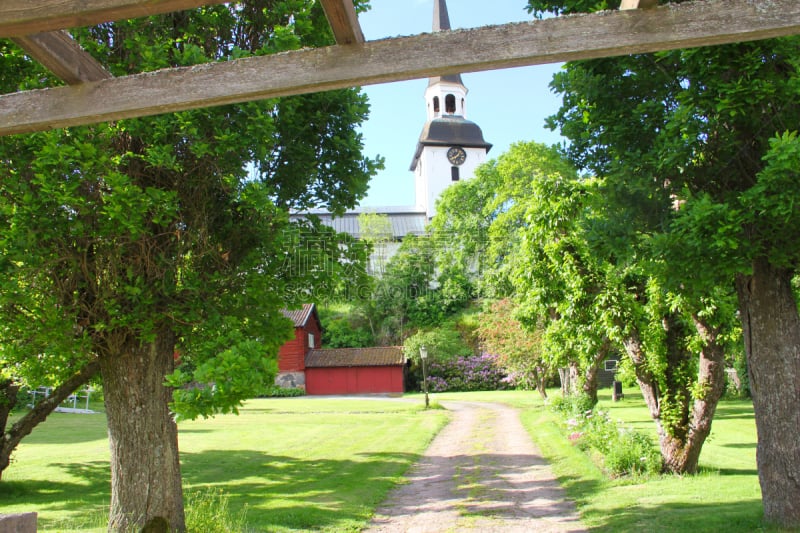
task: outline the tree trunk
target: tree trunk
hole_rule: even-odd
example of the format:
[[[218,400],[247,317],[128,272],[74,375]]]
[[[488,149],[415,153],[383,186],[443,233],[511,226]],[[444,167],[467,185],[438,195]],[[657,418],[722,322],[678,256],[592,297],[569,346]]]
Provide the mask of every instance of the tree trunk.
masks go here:
[[[791,271],[771,266],[766,260],[754,260],[752,275],[738,275],[736,282],[746,355],[758,437],[757,460],[765,520],[787,527],[800,527],[800,440],[797,435],[800,424],[800,318],[791,285]]]
[[[0,430],[4,434],[10,412],[13,410],[17,403],[17,396],[19,389],[19,385],[12,379],[6,379],[1,381],[0,382]],[[2,472],[2,468],[0,468],[0,472]]]
[[[579,364],[575,361],[570,361],[569,364],[569,396],[578,393],[580,371],[579,370]]]
[[[0,446],[0,479],[4,470],[9,466],[11,455],[23,438],[32,432],[34,428],[45,420],[50,413],[57,407],[71,394],[90,380],[99,371],[99,364],[96,359],[87,364],[51,392],[49,396],[37,404],[6,431],[6,416],[0,416],[0,429],[2,429],[2,442]]]
[[[101,361],[111,454],[111,500],[109,522],[109,531],[129,531],[133,529],[150,532],[185,531],[185,525],[178,448],[177,427],[168,407],[172,390],[164,385],[165,376],[173,370],[174,335],[167,331],[161,331],[151,343],[128,339],[120,344],[121,350],[109,357],[104,357]]]
[[[665,434],[661,443],[663,458],[666,470],[677,473],[695,473],[698,467],[700,454],[704,443],[710,433],[713,418],[718,402],[724,391],[725,375],[724,366],[724,348],[719,342],[719,329],[711,326],[695,314],[692,318],[699,336],[703,339],[704,346],[700,353],[698,368],[698,379],[696,389],[701,392],[693,399],[685,432],[678,438]]]
[[[607,357],[611,348],[611,344],[610,340],[606,339],[596,352],[595,357],[591,360],[584,373],[583,390],[584,394],[590,398],[593,406],[597,404],[598,400],[598,375],[600,366]]]
[[[661,416],[662,404],[661,392],[656,379],[647,367],[645,354],[641,342],[636,334],[631,335],[623,344],[633,363],[639,385],[656,426],[664,470],[679,474],[696,472],[702,447],[711,430],[711,423],[719,400],[724,390],[724,349],[718,341],[719,330],[710,326],[697,316],[693,316],[694,325],[704,344],[699,356],[697,389],[702,391],[692,402],[684,417],[667,428]],[[678,367],[687,354],[678,354],[676,350],[683,350],[680,329],[676,323],[677,317],[665,317],[665,329],[667,333],[668,350],[675,352],[669,357],[672,367]],[[674,396],[691,394],[681,376],[672,376],[673,390],[668,392]]]
[[[661,437],[663,430],[660,421],[661,412],[658,383],[647,366],[646,356],[644,352],[644,348],[637,332],[632,332],[623,342],[623,346],[633,365],[638,384],[643,396],[643,398],[652,418],[656,423],[659,437]]]
[[[546,390],[547,373],[543,367],[537,367],[535,379],[536,381],[536,387],[542,399],[546,401],[548,398]]]

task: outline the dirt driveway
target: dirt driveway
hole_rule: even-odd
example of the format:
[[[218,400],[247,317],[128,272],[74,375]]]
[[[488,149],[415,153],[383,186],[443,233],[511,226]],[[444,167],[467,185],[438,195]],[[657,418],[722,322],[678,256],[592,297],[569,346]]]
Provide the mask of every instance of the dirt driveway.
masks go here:
[[[565,499],[563,491],[521,424],[516,410],[499,404],[464,402],[442,402],[443,406],[452,411],[454,419],[436,437],[421,460],[407,474],[408,483],[396,488],[376,511],[376,515],[366,532],[373,533],[429,533],[471,531],[490,532],[580,532],[585,530],[579,521],[573,504]]]

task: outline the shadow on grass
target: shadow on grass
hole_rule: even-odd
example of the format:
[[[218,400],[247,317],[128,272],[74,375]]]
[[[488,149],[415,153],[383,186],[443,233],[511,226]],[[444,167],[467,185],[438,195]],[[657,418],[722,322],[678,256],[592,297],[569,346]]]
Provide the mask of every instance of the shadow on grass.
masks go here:
[[[46,480],[4,481],[0,484],[0,501],[9,506],[24,506],[33,511],[39,511],[38,524],[39,530],[65,529],[80,529],[94,517],[102,515],[107,509],[109,503],[110,473],[108,461],[95,461],[90,463],[69,464],[65,463],[50,465],[63,469],[78,480],[70,482]],[[47,518],[47,514],[41,514],[42,510],[76,512],[74,524],[69,519],[65,523],[63,518],[57,522]]]
[[[230,508],[234,515],[247,506],[247,523],[259,531],[269,531],[300,528],[348,530],[368,519],[374,509],[384,498],[399,476],[420,457],[415,454],[372,454],[363,456],[363,460],[298,459],[294,457],[278,456],[251,450],[211,450],[198,453],[182,453],[181,458],[184,486],[194,490],[213,486],[228,495]]]
[[[199,453],[181,453],[184,493],[209,487],[220,489],[227,495],[232,516],[247,508],[246,520],[253,531],[269,531],[299,529],[358,530],[409,466],[420,458],[415,454],[369,454],[346,460],[313,459],[306,460],[249,450],[212,450]],[[79,511],[68,522],[48,520],[46,516],[39,516],[39,530],[76,529],[107,509],[110,496],[110,471],[108,461],[51,464],[78,480],[74,482],[54,482],[46,480],[4,481],[0,484],[0,500],[4,505],[24,507],[32,510]]]
[[[753,442],[751,443],[728,443],[720,444],[720,446],[728,448],[743,449],[757,449],[757,443]]]
[[[723,400],[718,405],[714,418],[716,420],[750,419],[754,418],[752,402],[745,400]]]
[[[611,509],[599,516],[601,524],[591,528],[590,531],[600,533],[613,533],[643,531],[690,531],[694,533],[715,532],[724,531],[728,532],[779,531],[781,530],[767,527],[762,523],[763,513],[760,499],[748,499],[730,503],[669,503],[641,505]],[[596,515],[602,514],[596,511]]]

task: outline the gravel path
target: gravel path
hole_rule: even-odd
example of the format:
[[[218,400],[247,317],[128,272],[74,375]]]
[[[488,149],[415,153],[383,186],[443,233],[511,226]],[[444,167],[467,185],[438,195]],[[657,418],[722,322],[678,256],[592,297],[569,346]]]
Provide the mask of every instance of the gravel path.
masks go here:
[[[490,532],[584,532],[573,504],[565,499],[564,493],[521,424],[516,410],[499,404],[464,402],[443,402],[443,406],[452,411],[453,419],[436,437],[421,459],[407,474],[408,483],[396,488],[376,511],[375,517],[365,533],[429,533],[471,531]]]

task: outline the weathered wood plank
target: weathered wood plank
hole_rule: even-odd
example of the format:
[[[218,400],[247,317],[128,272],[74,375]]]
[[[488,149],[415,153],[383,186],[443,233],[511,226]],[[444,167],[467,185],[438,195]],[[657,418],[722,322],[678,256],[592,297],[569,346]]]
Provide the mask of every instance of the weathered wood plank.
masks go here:
[[[561,17],[529,22],[450,32],[442,32],[342,46],[302,50],[267,56],[148,73],[73,86],[11,94],[0,97],[0,134],[18,133],[281,96],[433,76],[628,54],[766,38],[800,33],[800,3],[795,0],[712,0],[633,10]]]
[[[31,57],[39,62],[62,80],[71,85],[111,78],[111,74],[79,45],[66,31],[61,30],[11,38],[15,43],[26,51]]]
[[[322,6],[334,34],[337,44],[342,45],[358,43],[364,43],[365,39],[359,23],[355,9],[352,0],[321,0]]]
[[[226,0],[22,0],[2,0],[0,4],[0,37],[18,37],[36,33],[92,25],[115,20],[141,17],[221,3]]]

